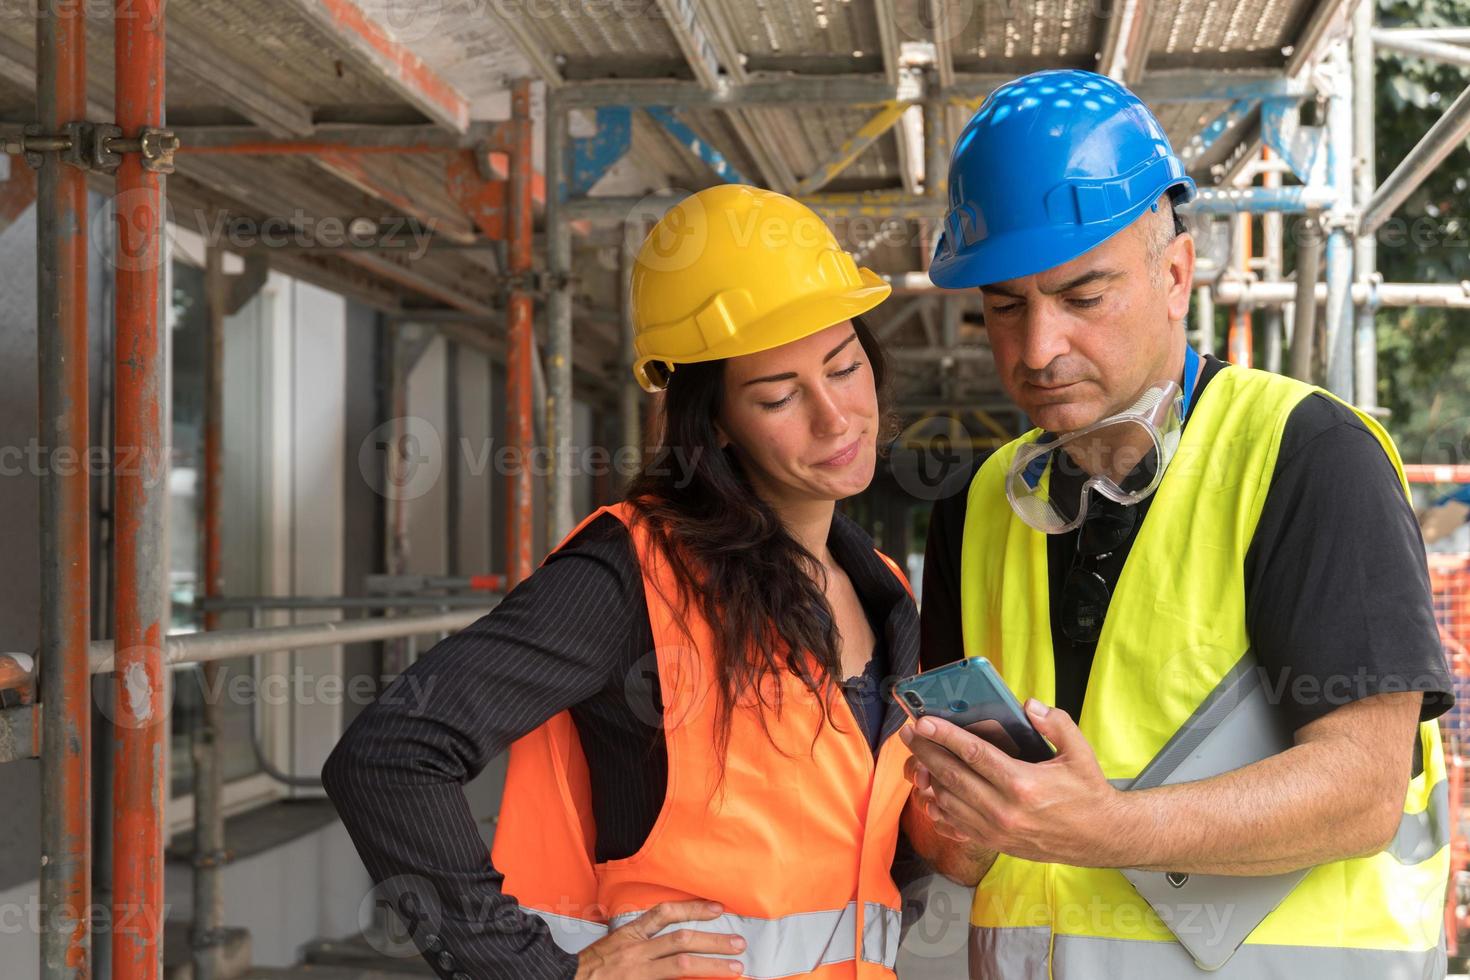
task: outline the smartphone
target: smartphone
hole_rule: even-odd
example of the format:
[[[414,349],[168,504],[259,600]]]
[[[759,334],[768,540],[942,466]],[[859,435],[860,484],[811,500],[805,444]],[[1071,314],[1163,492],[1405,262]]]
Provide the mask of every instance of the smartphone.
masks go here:
[[[992,743],[1014,758],[1029,762],[1047,761],[1055,756],[1054,750],[1030,722],[1017,698],[1006,685],[990,662],[985,657],[971,657],[897,681],[892,692],[908,715],[916,721],[925,716],[942,718]]]

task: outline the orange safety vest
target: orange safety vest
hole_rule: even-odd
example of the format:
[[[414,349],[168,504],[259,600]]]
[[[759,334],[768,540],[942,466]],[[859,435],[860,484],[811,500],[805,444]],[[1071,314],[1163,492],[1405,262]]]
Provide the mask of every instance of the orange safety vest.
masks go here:
[[[491,859],[522,910],[544,919],[560,948],[576,953],[662,901],[705,900],[722,903],[722,917],[668,927],[740,934],[748,945],[739,955],[747,976],[858,980],[893,979],[899,941],[901,895],[891,875],[901,813],[910,788],[902,773],[909,749],[891,733],[875,758],[844,698],[830,708],[842,731],[828,725],[812,745],[821,715],[818,700],[789,672],[780,677],[782,711],[767,713],[768,736],[762,727],[754,695],[735,705],[723,786],[716,789],[715,677],[710,626],[693,606],[683,617],[687,637],[670,602],[678,601],[678,585],[629,504],[601,508],[583,521],[558,548],[599,515],[610,512],[628,525],[640,564],[657,657],[669,768],[664,804],[641,850],[627,858],[596,864],[587,765],[572,718],[565,710],[513,744]],[[895,575],[908,586],[898,567],[882,556]]]

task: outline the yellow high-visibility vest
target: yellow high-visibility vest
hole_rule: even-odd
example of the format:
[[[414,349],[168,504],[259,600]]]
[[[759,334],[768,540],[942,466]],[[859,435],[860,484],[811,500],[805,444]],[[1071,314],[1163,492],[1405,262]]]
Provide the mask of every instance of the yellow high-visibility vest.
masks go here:
[[[1319,865],[1263,920],[1224,967],[1210,975],[1198,968],[1167,927],[1119,871],[1034,862],[1001,854],[977,888],[972,911],[972,976],[1010,980],[1198,976],[1350,980],[1444,977],[1446,967],[1443,928],[1449,861],[1449,825],[1445,764],[1436,722],[1419,725],[1424,769],[1409,784],[1395,841],[1378,854]],[[1263,507],[1288,416],[1302,400],[1321,389],[1281,376],[1234,366],[1215,375],[1198,401],[1121,572],[1097,646],[1078,723],[1107,777],[1121,785],[1138,775],[1227,674],[1248,655],[1244,561]],[[961,558],[962,622],[966,656],[988,656],[1017,695],[1055,704],[1054,656],[1049,614],[1046,536],[1019,521],[1006,502],[1003,479],[1018,447],[1040,435],[1035,430],[1002,448],[982,465],[969,488]],[[1390,438],[1375,419],[1359,413],[1403,478],[1402,462]]]

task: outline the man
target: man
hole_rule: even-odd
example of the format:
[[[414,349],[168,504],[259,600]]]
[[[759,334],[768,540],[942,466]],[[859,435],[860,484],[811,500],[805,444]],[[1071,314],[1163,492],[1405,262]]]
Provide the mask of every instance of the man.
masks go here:
[[[952,877],[978,886],[972,911],[971,974],[978,979],[1205,975],[1117,868],[1251,877],[1312,868],[1216,974],[1221,977],[1443,977],[1443,903],[1449,862],[1444,765],[1435,718],[1454,703],[1430,603],[1425,556],[1392,442],[1373,420],[1303,382],[1223,364],[1188,351],[1182,327],[1192,291],[1194,244],[1173,212],[1195,189],[1151,112],[1125,87],[1087,71],[1043,71],[1003,85],[981,107],[955,146],[945,227],[929,275],[941,288],[980,288],[993,360],[1009,396],[1039,428],[982,461],[967,488],[934,508],[924,574],[921,647],[926,670],[966,655],[989,657],[1058,754],[1051,762],[1024,764],[964,730],[932,718],[907,731],[918,818],[908,827],[918,849]],[[1259,670],[1268,695],[1294,731],[1294,745],[1262,761],[1191,783],[1128,792],[1125,787],[1228,677],[1242,667]]]

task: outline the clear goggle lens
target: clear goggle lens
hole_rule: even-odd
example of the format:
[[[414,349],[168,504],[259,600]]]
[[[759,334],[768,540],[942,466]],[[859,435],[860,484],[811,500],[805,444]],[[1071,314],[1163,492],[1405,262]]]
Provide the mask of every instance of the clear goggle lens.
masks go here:
[[[1128,410],[1057,438],[1046,435],[1019,449],[1007,475],[1006,492],[1013,511],[1029,526],[1050,535],[1079,527],[1086,518],[1088,490],[1093,489],[1123,506],[1139,503],[1155,491],[1178,445],[1182,423],[1182,398],[1179,386],[1170,380],[1151,386]],[[1079,499],[1056,500],[1050,492],[1052,478],[1059,473],[1083,477]],[[1067,486],[1076,486],[1076,480],[1067,479]]]

